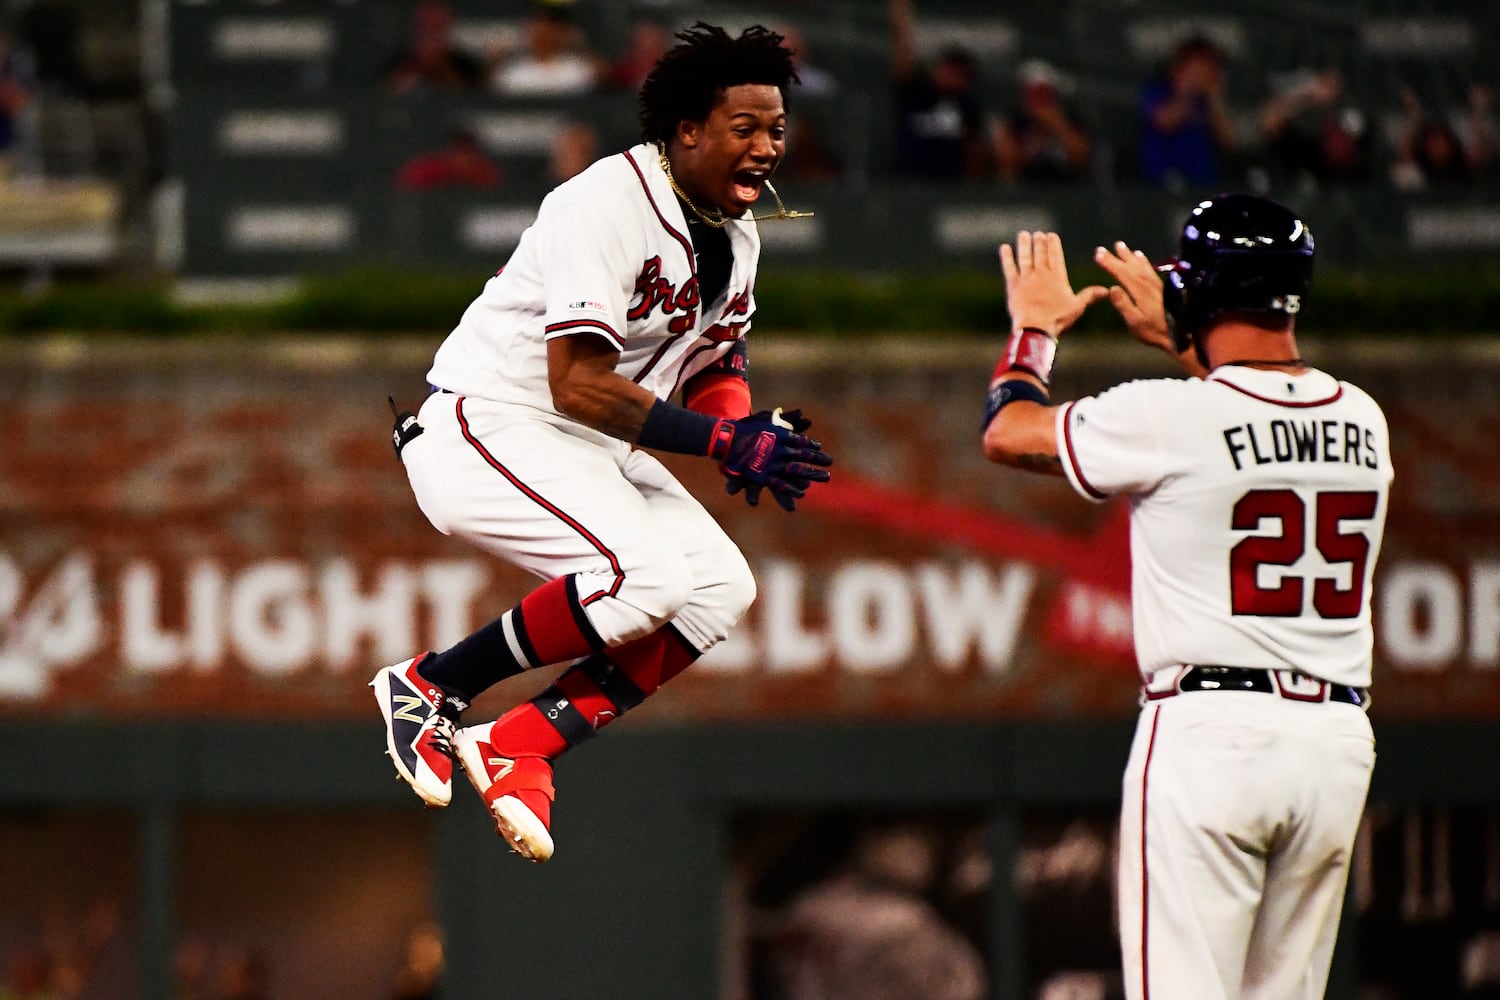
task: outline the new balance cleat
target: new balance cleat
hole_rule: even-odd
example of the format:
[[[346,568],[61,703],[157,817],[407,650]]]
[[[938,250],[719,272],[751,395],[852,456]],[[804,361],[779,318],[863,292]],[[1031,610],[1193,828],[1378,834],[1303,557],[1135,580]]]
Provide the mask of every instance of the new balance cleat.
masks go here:
[[[555,797],[550,762],[539,756],[504,756],[489,741],[491,723],[457,730],[453,738],[453,746],[464,772],[483,799],[495,822],[497,834],[504,839],[513,851],[534,862],[545,862],[553,855],[554,847],[549,828],[551,804]]]
[[[451,802],[453,761],[452,738],[456,726],[452,717],[465,706],[445,694],[439,686],[421,678],[417,666],[433,654],[429,652],[380,670],[370,683],[385,722],[387,751],[399,775],[430,808],[442,808]]]

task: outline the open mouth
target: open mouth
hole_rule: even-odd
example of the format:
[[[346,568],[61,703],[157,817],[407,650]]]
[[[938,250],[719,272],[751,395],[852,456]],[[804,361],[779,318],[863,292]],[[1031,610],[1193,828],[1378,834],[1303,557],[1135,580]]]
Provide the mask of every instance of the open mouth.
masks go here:
[[[748,169],[735,172],[732,176],[732,194],[739,203],[747,205],[757,200],[766,181],[769,177],[769,171],[756,169]]]

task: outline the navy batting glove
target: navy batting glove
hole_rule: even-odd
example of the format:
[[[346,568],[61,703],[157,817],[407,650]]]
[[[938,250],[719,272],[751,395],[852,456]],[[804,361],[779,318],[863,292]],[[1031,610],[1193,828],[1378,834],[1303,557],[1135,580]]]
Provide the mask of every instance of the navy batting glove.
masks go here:
[[[804,496],[811,483],[829,481],[830,475],[825,468],[833,463],[819,443],[800,433],[812,424],[798,409],[784,413],[779,408],[774,411],[762,411],[733,422],[734,432],[721,463],[721,469],[728,478],[726,489],[732,495],[744,490],[749,505],[757,506],[762,489],[769,489],[779,505],[789,511],[795,510],[796,501]]]
[[[747,483],[743,476],[726,474],[726,492],[731,496],[736,495],[743,491],[748,505],[752,507],[758,506],[763,488],[760,484]],[[803,434],[811,427],[812,421],[804,416],[800,408],[781,412],[781,417],[789,426],[793,433]],[[795,498],[784,500],[778,497],[778,503],[786,509],[791,510],[795,509]],[[827,480],[826,472],[823,477],[823,481]],[[804,483],[802,488],[804,492],[806,487]]]
[[[733,497],[743,491],[746,502],[749,506],[754,507],[758,505],[763,487],[758,484],[749,484],[742,476],[726,474],[726,492]]]
[[[794,434],[804,434],[812,425],[812,421],[804,415],[800,408],[789,410],[781,410],[779,407],[773,416],[779,414],[781,419]]]

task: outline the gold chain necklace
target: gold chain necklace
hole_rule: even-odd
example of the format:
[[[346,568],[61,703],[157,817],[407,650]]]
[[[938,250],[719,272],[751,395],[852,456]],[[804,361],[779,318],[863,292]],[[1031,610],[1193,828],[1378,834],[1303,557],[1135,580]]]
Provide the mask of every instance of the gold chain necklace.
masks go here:
[[[671,169],[667,154],[663,151],[659,151],[659,161],[672,189],[682,202],[687,205],[698,218],[710,227],[721,228],[729,221],[729,217],[721,210],[717,210],[711,215],[698,207],[685,193],[677,183]]]
[[[701,221],[715,228],[722,227],[732,218],[721,210],[716,210],[712,215],[701,209],[685,194],[676,181],[666,154],[663,148],[659,146],[659,161],[673,191],[692,211]],[[768,178],[765,182],[766,187],[776,200],[778,208],[776,213],[758,217],[756,222],[783,219],[811,218],[816,214],[810,211],[788,210],[774,187]]]

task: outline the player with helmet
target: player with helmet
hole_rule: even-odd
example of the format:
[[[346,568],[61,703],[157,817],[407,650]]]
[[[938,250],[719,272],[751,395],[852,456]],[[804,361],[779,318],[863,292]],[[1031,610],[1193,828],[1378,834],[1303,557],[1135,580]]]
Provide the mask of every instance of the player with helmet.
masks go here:
[[[1292,210],[1262,197],[1228,193],[1197,204],[1182,227],[1178,257],[1159,268],[1122,242],[1093,256],[1119,284],[1073,291],[1056,233],[1022,233],[1000,252],[1013,330],[985,402],[983,448],[995,462],[1064,477],[1086,499],[1129,496],[1134,643],[1142,682],[1141,713],[1123,780],[1118,896],[1125,992],[1133,1000],[1308,1000],[1324,994],[1356,832],[1375,759],[1367,711],[1373,642],[1369,587],[1382,539],[1392,473],[1387,426],[1380,407],[1362,390],[1312,366],[1298,355],[1294,323],[1311,283],[1314,243],[1308,228]],[[1192,378],[1131,380],[1091,397],[1053,404],[1048,387],[1057,340],[1089,305],[1107,296],[1138,340],[1174,355]]]
[[[432,524],[546,580],[512,609],[443,652],[427,652],[380,670],[371,683],[386,726],[387,749],[400,775],[430,807],[449,803],[454,752],[490,811],[498,832],[516,852],[538,863],[552,856],[553,761],[647,698],[728,634],[754,599],[755,583],[743,555],[710,515],[646,449],[710,457],[752,506],[766,494],[789,512],[830,463],[799,411],[752,411],[745,344],[752,323],[759,239],[751,210],[785,152],[787,90],[796,79],[791,52],[776,33],[756,25],[735,36],[702,22],[682,31],[639,90],[641,144],[597,162],[549,193],[506,266],[487,283],[438,350],[427,378],[434,390],[416,415],[398,414],[394,440],[419,506]],[[510,675],[555,663],[571,663],[550,687],[491,723],[459,728],[460,714],[477,694]]]

